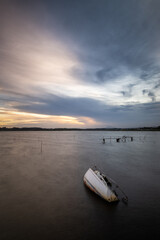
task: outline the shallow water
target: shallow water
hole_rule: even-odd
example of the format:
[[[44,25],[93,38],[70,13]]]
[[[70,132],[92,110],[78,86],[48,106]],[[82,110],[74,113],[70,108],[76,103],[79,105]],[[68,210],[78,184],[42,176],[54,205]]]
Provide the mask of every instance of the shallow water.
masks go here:
[[[89,240],[94,238],[127,239],[134,239],[142,237],[152,237],[152,239],[159,239],[160,209],[160,132],[113,132],[87,131],[83,132],[75,131],[68,131],[60,132],[0,132],[0,239],[21,239],[50,239],[59,240],[64,239]],[[83,183],[83,177],[88,168],[95,165],[117,182],[128,196],[129,200],[127,206],[122,202],[112,204],[105,201],[85,187]],[[123,135],[134,136],[134,142],[117,143],[115,140],[107,140],[105,144],[102,144],[102,138],[105,137],[124,136]]]

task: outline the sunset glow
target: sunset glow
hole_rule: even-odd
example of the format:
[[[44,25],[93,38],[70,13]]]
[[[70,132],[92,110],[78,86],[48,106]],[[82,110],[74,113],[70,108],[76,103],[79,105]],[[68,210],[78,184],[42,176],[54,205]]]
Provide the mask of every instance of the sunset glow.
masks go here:
[[[73,127],[73,126],[77,128],[87,126],[95,127],[103,123],[96,122],[94,119],[86,117],[77,117],[79,118],[68,116],[56,116],[52,115],[38,114],[22,112],[11,111],[3,109],[0,109],[0,127],[5,127],[7,124],[7,127],[14,127],[18,125],[18,126],[23,127],[30,125],[29,124],[35,127],[36,127],[40,126],[45,127],[47,123],[48,128],[49,126],[51,129],[53,125],[53,123],[55,127],[59,127],[59,126],[68,128]]]

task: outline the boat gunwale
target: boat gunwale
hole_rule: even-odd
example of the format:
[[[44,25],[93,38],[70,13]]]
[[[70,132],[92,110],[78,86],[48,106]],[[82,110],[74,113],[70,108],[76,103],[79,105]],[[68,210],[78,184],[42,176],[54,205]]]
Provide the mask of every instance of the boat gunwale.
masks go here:
[[[88,169],[91,170],[93,173],[95,177],[96,175],[96,179],[97,178],[100,183],[101,181],[101,184],[108,187],[110,191],[114,192],[113,191],[110,187],[109,187],[107,183],[104,179],[103,176],[102,177],[103,179],[100,179],[96,173],[95,172],[95,171],[90,168]],[[99,173],[101,172],[97,170]]]

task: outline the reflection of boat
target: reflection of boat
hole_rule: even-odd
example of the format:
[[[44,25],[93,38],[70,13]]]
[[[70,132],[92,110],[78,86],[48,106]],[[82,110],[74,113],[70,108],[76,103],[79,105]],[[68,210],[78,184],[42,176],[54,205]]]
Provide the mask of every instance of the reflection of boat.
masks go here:
[[[117,192],[118,188],[123,195],[122,201],[123,199],[126,203],[128,200],[128,198],[127,197],[113,180],[110,178],[101,173],[99,170],[95,169],[96,170],[89,168],[87,172],[85,174],[83,179],[86,186],[101,197],[108,201],[109,202],[114,202],[119,200],[119,197]]]

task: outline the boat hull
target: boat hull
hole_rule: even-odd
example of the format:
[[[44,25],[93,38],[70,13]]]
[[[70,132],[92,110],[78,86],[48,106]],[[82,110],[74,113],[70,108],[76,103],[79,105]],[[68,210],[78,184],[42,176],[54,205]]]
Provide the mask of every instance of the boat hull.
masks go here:
[[[97,176],[97,175],[90,167],[89,169],[84,176],[84,182],[87,187],[98,195],[109,202],[114,202],[119,200],[118,198],[111,189],[104,181],[103,178]]]

